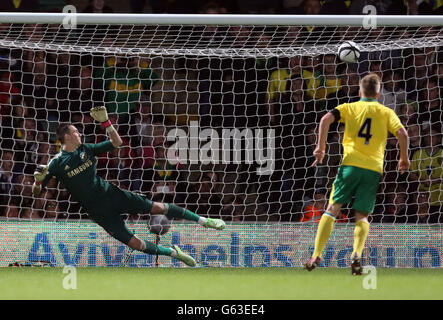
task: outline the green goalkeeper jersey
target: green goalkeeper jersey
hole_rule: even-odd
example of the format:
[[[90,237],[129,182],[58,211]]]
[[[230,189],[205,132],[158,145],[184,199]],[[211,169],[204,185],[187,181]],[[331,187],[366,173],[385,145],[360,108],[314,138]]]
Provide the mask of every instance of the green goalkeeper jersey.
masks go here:
[[[42,183],[44,188],[52,177],[56,177],[58,181],[62,183],[67,190],[72,196],[74,200],[78,202],[83,206],[90,207],[110,189],[110,184],[96,174],[96,165],[97,161],[96,156],[107,152],[115,148],[109,140],[98,144],[82,144],[74,152],[67,152],[63,150],[54,157],[50,162],[48,168],[48,173]]]

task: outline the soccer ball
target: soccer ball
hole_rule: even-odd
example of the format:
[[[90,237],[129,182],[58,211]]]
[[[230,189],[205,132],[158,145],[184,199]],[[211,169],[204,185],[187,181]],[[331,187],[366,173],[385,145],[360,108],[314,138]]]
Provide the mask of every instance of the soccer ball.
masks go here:
[[[171,225],[170,220],[164,215],[151,215],[148,225],[148,228],[150,232],[158,235],[162,235],[168,232]]]
[[[340,45],[340,46],[338,50],[338,55],[341,61],[348,63],[353,63],[357,62],[360,56],[360,48],[355,42],[351,41],[347,41]]]

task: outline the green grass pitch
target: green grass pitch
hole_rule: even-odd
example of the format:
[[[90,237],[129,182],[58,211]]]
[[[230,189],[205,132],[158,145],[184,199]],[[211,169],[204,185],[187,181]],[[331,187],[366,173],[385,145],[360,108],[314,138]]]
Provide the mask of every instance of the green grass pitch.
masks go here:
[[[310,272],[297,268],[151,268],[144,269],[120,268],[77,268],[77,288],[73,290],[64,290],[62,281],[68,274],[63,274],[63,268],[24,268],[4,268],[0,270],[1,299],[103,299],[110,300],[117,299],[178,300],[238,300],[242,299],[249,300],[259,299],[270,300],[324,299],[443,299],[443,269],[377,269],[376,289],[369,290],[363,288],[363,276],[350,276],[350,269],[320,268]]]

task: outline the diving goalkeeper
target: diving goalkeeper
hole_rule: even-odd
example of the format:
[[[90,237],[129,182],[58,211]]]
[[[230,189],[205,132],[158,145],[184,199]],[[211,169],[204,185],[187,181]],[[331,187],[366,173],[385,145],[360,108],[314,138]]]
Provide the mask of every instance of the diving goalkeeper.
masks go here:
[[[410,164],[408,157],[408,135],[400,120],[393,110],[386,107],[377,102],[380,94],[381,82],[379,77],[375,74],[369,74],[360,81],[360,101],[353,103],[343,103],[321,118],[320,122],[318,143],[314,153],[316,159],[312,166],[322,162],[325,152],[327,134],[332,123],[338,121],[345,123],[345,131],[342,144],[344,151],[343,159],[336,178],[333,184],[328,206],[319,223],[312,258],[304,266],[309,272],[319,265],[322,252],[332,232],[335,220],[338,215],[343,204],[349,203],[354,196],[355,222],[353,250],[351,257],[351,267],[353,275],[361,275],[362,271],[360,260],[366,239],[369,232],[369,222],[367,218],[373,211],[380,179],[383,171],[385,144],[389,132],[396,136],[399,142],[400,154],[398,170],[402,173],[408,169]]]
[[[109,140],[96,144],[82,144],[81,135],[75,126],[68,124],[61,124],[57,130],[57,138],[61,141],[62,149],[55,157],[51,159],[48,165],[39,165],[34,173],[33,193],[37,196],[53,176],[61,182],[72,196],[86,211],[91,219],[98,224],[113,237],[133,249],[149,254],[172,256],[190,266],[195,266],[196,262],[191,256],[182,252],[178,246],[164,247],[139,238],[128,230],[122,217],[122,213],[136,214],[137,213],[164,214],[170,219],[176,218],[194,221],[205,227],[220,230],[225,229],[225,223],[221,220],[201,217],[190,211],[172,204],[154,202],[147,199],[142,195],[123,190],[96,175],[96,156],[108,152],[122,144],[122,140],[108,118],[107,109],[103,106],[91,109],[91,115],[95,120],[99,121],[109,136]]]

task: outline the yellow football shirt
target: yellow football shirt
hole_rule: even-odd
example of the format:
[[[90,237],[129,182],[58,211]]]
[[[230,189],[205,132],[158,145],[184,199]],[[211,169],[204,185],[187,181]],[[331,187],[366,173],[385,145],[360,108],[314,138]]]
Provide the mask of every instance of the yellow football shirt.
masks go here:
[[[334,93],[340,90],[341,86],[341,79],[337,77],[338,78],[329,79],[324,76],[319,72],[313,72],[306,70],[302,70],[302,76],[306,83],[307,91],[308,95],[318,100],[322,100],[326,99],[329,94]]]
[[[414,154],[411,161],[411,165],[410,170],[416,173],[420,178],[420,180],[425,180],[429,178],[436,179],[441,178],[443,173],[442,161],[443,157],[443,149],[441,149],[432,155],[428,154],[427,149],[418,149]],[[440,206],[443,202],[443,191],[442,184],[435,183],[427,187],[421,183],[419,189],[425,191],[430,191],[430,206]]]
[[[290,71],[287,69],[278,69],[271,73],[269,81],[268,89],[267,94],[267,99],[272,100],[276,99],[276,94],[278,93],[282,93],[286,91],[287,82],[290,78]]]
[[[345,123],[345,130],[342,144],[344,151],[342,165],[348,165],[383,173],[383,168],[385,148],[387,137],[389,132],[396,136],[397,131],[403,127],[400,120],[393,110],[384,106],[373,99],[361,99],[360,101],[352,103],[345,103],[336,107],[340,114],[339,121]]]

